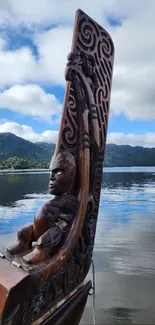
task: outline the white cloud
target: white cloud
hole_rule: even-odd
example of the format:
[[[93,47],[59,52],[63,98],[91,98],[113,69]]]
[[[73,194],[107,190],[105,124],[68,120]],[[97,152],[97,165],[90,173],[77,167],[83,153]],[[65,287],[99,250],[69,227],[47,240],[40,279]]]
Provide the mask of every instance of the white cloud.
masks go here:
[[[15,122],[7,122],[9,121],[2,123],[1,121],[0,128],[0,133],[9,132],[14,134],[27,140],[34,142],[40,142],[56,143],[58,135],[58,131],[52,130],[47,130],[40,134],[35,132],[32,127],[31,127],[27,125],[21,125]],[[119,145],[144,146],[142,147],[155,147],[155,133],[148,133],[150,132],[144,134],[138,135],[133,134],[115,133],[109,133],[107,136],[107,143],[111,143]]]
[[[73,31],[71,26],[59,26],[50,30],[36,35],[35,42],[37,46],[39,54],[38,67],[39,69],[38,74],[38,78],[46,82],[50,82],[56,84],[64,85],[65,83],[64,73],[67,60],[67,56],[70,51],[71,47],[72,35]]]
[[[155,22],[154,18],[155,6],[155,0],[111,0],[107,1],[97,0],[87,1],[79,0],[78,6],[90,15],[110,32],[115,44],[115,60],[113,84],[111,105],[113,113],[116,115],[123,113],[130,119],[138,119],[144,120],[155,119],[155,55],[155,43],[154,32]],[[0,83],[1,87],[27,82],[32,83],[37,83],[41,82],[59,85],[64,85],[64,72],[67,53],[70,51],[72,34],[72,24],[77,6],[76,0],[35,0],[31,1],[17,0],[2,0],[0,3],[0,21],[2,26],[14,26],[19,28],[23,24],[36,31],[33,35],[33,39],[38,51],[39,59],[36,60],[30,49],[26,47],[12,51],[8,51],[4,50],[4,44],[0,40],[0,68],[1,72],[0,77]],[[120,19],[122,25],[118,27],[111,27],[106,20],[107,15],[115,19]],[[38,31],[40,25],[46,27],[50,24],[56,24],[60,25],[42,33]]]
[[[40,134],[35,132],[30,126],[26,125],[21,125],[15,122],[7,122],[0,125],[0,133],[4,133],[7,132],[12,133],[27,140],[34,142],[41,142],[56,143],[58,134],[58,131],[52,130],[47,130],[44,132]]]
[[[0,37],[0,50],[1,50],[5,49],[6,43],[5,39],[2,37]]]
[[[37,68],[35,60],[32,55],[32,54],[29,48],[24,47],[14,51],[8,50],[4,50],[0,51],[0,72],[1,70],[0,77],[0,87],[3,88],[4,86],[11,85],[18,83],[22,83],[33,79],[34,75],[36,74]]]
[[[112,132],[114,133],[109,133],[107,136],[107,143],[111,143],[119,145],[126,145],[137,146],[150,147],[155,147],[155,132],[148,132],[144,134],[136,135],[138,134],[130,134],[120,133]]]
[[[0,19],[2,23],[6,25],[17,26],[24,24],[31,28],[35,24],[45,25],[53,23],[56,24],[62,22],[64,23],[73,22],[74,16],[77,9],[77,2],[74,0],[27,0],[26,2],[23,0],[1,0],[0,5]],[[108,3],[98,0],[89,2],[88,0],[84,1],[80,0],[78,2],[78,7],[85,11],[96,19],[103,22],[104,12],[103,14],[103,9],[107,10],[114,6],[115,6],[117,11],[117,4],[118,0],[109,0]]]
[[[61,105],[55,95],[51,94],[45,93],[45,91],[37,85],[35,84],[28,84],[26,85],[16,85],[0,93],[0,108],[7,108],[15,112],[18,112],[25,115],[30,116],[39,117],[46,120],[54,114],[54,115],[58,115],[60,113],[61,109]]]
[[[72,35],[73,30],[72,26],[58,26],[45,32],[35,34],[34,39],[34,43],[37,47],[39,59],[37,61],[33,54],[31,49],[25,46],[15,50],[8,50],[4,49],[5,41],[0,37],[0,72],[1,70],[0,79],[0,88],[8,87],[9,86],[18,84],[34,82],[37,83],[48,83],[56,85],[65,85],[65,80],[64,75],[65,67],[67,60],[67,56],[70,51],[71,47]]]
[[[122,26],[111,31],[112,36],[114,40],[116,52],[115,53],[115,63],[113,83],[112,99],[111,104],[114,114],[118,115],[123,112],[128,118],[132,120],[136,119],[143,120],[155,119],[155,63],[155,45],[154,30],[153,26],[155,27],[154,19],[155,1],[150,0],[149,2],[145,1],[141,1],[130,1],[132,10],[130,15],[127,20],[124,21]]]

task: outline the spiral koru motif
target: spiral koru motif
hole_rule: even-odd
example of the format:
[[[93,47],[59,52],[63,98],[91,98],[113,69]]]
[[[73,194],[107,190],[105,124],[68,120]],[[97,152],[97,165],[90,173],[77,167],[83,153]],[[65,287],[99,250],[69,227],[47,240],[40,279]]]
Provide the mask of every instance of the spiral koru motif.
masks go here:
[[[109,105],[109,101],[111,88],[112,72],[114,52],[114,47],[111,38],[107,32],[83,12],[79,10],[78,16],[78,20],[76,26],[73,49],[73,51],[79,51],[93,56],[95,61],[95,73],[97,77],[98,81],[98,86],[94,90],[94,94],[95,102],[97,107],[100,132],[100,152],[103,152],[106,138],[107,124]],[[76,108],[76,97],[73,88],[69,85],[70,89],[69,90],[67,110],[63,133],[62,136],[62,147],[74,153],[75,155],[77,144],[77,137],[78,139],[77,131],[78,125],[77,121]]]
[[[104,154],[106,139],[107,128],[109,108],[109,103],[111,87],[114,52],[114,47],[111,39],[108,33],[83,12],[79,10],[76,19],[72,52],[85,54],[85,58],[93,57],[95,64],[93,71],[97,81],[96,85],[93,84],[93,79],[85,72],[87,80],[90,78],[89,82],[93,93],[94,101],[92,111],[95,106],[95,118],[97,115],[99,134],[99,142],[94,140],[91,128],[93,125],[89,114],[90,129],[87,138],[90,137],[89,156],[90,154],[89,193],[89,199],[86,212],[82,230],[75,245],[74,249],[70,258],[57,273],[52,276],[49,284],[45,283],[39,285],[38,290],[34,289],[33,294],[29,303],[24,324],[30,324],[37,318],[39,313],[47,311],[52,308],[55,304],[77,287],[85,278],[90,266],[93,249],[100,197],[102,177]],[[79,126],[80,122],[79,105],[87,106],[87,96],[85,96],[85,89],[80,83],[79,87],[81,92],[84,97],[79,103],[76,92],[72,84],[68,82],[67,87],[62,122],[59,135],[59,145],[58,150],[61,149],[71,152],[77,159],[79,143]],[[80,66],[81,70],[84,75],[84,69]]]
[[[89,193],[92,197],[94,203],[90,214],[87,209],[85,220],[82,232],[77,243],[73,257],[73,261],[76,260],[75,269],[83,266],[85,274],[89,268],[94,242],[100,196],[102,177],[104,155],[106,139],[108,119],[112,78],[114,53],[114,46],[110,36],[105,30],[79,9],[76,19],[72,50],[73,53],[84,53],[85,57],[92,57],[95,63],[94,72],[97,82],[97,86],[90,83],[93,94],[97,114],[99,130],[99,146],[97,146],[90,134],[90,180]],[[68,82],[67,87],[66,98],[65,117],[63,121],[63,125],[60,136],[61,138],[61,148],[71,152],[76,157],[78,153],[79,124],[78,103],[77,94],[72,84]],[[87,96],[84,94],[83,106],[87,101]],[[83,280],[84,274],[80,278],[79,282]],[[85,89],[80,88],[83,93]],[[83,72],[85,74],[84,69]]]
[[[95,206],[93,214],[93,219],[97,218],[98,209],[102,177],[102,172],[105,146],[108,120],[109,107],[109,103],[111,88],[114,53],[114,47],[111,38],[107,32],[93,20],[80,10],[78,12],[77,21],[74,33],[73,48],[71,50],[85,53],[93,56],[95,63],[94,71],[96,75],[98,83],[97,87],[93,88],[94,99],[96,104],[99,128],[100,136],[100,144],[98,150],[98,154],[94,153],[95,161],[93,158],[93,164],[95,172],[95,178],[89,180],[92,185],[92,192],[95,202]],[[71,152],[75,157],[77,153],[78,131],[79,124],[77,110],[77,99],[72,85],[68,85],[68,101],[62,135],[62,148]],[[94,177],[91,172],[89,177]]]

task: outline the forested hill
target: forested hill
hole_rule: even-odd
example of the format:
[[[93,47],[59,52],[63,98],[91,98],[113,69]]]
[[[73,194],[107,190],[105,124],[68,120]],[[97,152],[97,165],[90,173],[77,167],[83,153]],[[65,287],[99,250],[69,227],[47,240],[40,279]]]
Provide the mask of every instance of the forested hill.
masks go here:
[[[19,168],[23,166],[26,168],[37,167],[48,166],[54,151],[55,145],[51,143],[50,144],[41,142],[42,143],[33,143],[29,141],[25,140],[10,133],[0,133],[0,168],[11,168],[10,165],[14,168]],[[109,167],[117,167],[140,166],[155,166],[155,148],[132,147],[128,145],[120,145],[108,144],[106,147],[105,159],[104,166]]]
[[[146,148],[137,146],[133,147],[128,145],[123,145],[107,144],[106,149],[105,160],[104,165],[108,167],[117,167],[146,166],[155,166],[155,148]]]
[[[52,155],[55,147],[52,143],[50,147],[50,148],[42,143],[35,144],[22,138],[16,136],[16,135],[9,133],[0,133],[0,161],[2,161],[6,160],[11,157],[19,157],[24,159],[37,161],[41,162],[46,161],[50,161]]]

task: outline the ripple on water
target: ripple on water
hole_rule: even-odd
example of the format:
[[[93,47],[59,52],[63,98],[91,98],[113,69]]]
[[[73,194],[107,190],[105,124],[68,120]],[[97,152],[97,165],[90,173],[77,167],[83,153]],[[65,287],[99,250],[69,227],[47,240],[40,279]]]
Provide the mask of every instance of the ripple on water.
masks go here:
[[[155,324],[155,311],[154,307],[155,287],[155,181],[155,169],[129,169],[122,170],[117,168],[117,170],[112,169],[104,174],[99,213],[93,259],[95,263],[96,285],[96,304],[97,324]],[[23,176],[22,174],[14,176],[10,175],[0,176],[0,186],[4,194],[0,199],[0,230],[3,240],[7,245],[7,234],[13,233],[26,224],[31,223],[38,208],[42,204],[51,197],[47,194],[48,178],[48,174],[29,175]],[[91,301],[89,298],[81,324],[92,324],[92,316]],[[88,277],[92,278],[91,270]]]

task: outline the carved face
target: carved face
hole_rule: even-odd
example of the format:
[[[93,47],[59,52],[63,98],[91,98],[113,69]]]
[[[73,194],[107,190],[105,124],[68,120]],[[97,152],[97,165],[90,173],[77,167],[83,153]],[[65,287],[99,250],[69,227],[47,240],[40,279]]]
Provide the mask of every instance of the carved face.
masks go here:
[[[93,56],[89,54],[85,54],[84,52],[80,51],[74,51],[76,52],[71,52],[68,56],[68,61],[65,73],[65,79],[71,81],[72,78],[71,75],[74,70],[75,69],[81,71],[85,74],[86,77],[90,78],[92,83],[93,83],[93,87],[97,87],[98,83],[98,80],[96,74],[94,70],[95,66],[95,61]]]
[[[74,157],[68,152],[63,151],[54,156],[53,158],[50,165],[50,171],[49,190],[50,194],[59,195],[63,194],[67,192],[68,193],[74,184],[76,169]]]

